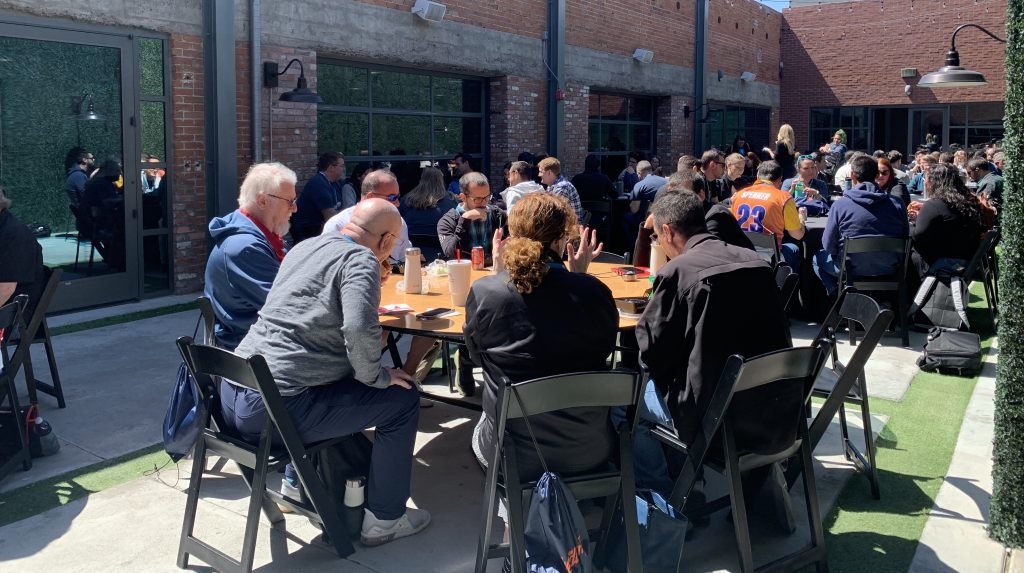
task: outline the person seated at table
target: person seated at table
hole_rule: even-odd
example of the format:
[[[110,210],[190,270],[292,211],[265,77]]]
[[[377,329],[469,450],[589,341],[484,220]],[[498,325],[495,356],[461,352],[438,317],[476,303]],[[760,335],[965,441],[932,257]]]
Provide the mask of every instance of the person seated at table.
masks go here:
[[[645,219],[649,205],[654,199],[658,191],[667,183],[667,179],[653,174],[653,165],[648,161],[644,160],[639,162],[636,169],[639,180],[629,194],[628,211],[623,214],[622,224],[627,244],[633,243],[637,237],[638,227]]]
[[[637,323],[636,334],[641,359],[649,370],[654,389],[648,386],[640,417],[666,425],[674,425],[680,439],[688,445],[694,437],[728,357],[734,354],[750,357],[789,347],[789,328],[772,269],[754,250],[727,244],[708,233],[702,201],[694,193],[668,193],[654,202],[651,209],[656,234],[669,261],[657,273],[649,303]],[[800,415],[804,395],[802,385],[773,384],[737,398],[731,406],[739,424],[736,432],[740,447],[756,453],[774,453],[780,445],[764,429],[772,423]],[[653,458],[645,458],[642,449],[635,465],[648,473],[666,465],[657,448]],[[763,475],[750,481],[757,487]]]
[[[523,161],[516,161],[511,164],[508,171],[508,175],[509,187],[502,191],[500,195],[505,204],[505,209],[510,210],[516,202],[527,194],[544,191],[544,187],[534,181],[532,177],[533,173],[533,167],[530,163]]]
[[[296,173],[281,163],[262,163],[251,166],[240,188],[238,199],[239,208],[225,216],[213,218],[208,227],[214,245],[206,265],[204,295],[211,300],[215,318],[214,334],[219,347],[232,351],[256,321],[285,255],[283,236],[289,232],[291,215],[296,209]]]
[[[924,194],[925,190],[925,178],[929,170],[938,164],[938,159],[929,154],[923,153],[919,155],[915,167],[916,173],[911,179],[909,184],[907,185],[908,189],[911,194]]]
[[[770,160],[762,162],[757,168],[757,183],[742,190],[732,198],[731,211],[744,231],[760,233],[769,232],[774,234],[785,262],[795,271],[799,271],[801,260],[800,245],[782,242],[784,233],[788,232],[792,238],[799,241],[803,238],[806,230],[791,194],[781,190],[782,176],[783,169],[777,162]]]
[[[575,212],[579,221],[583,219],[584,214],[579,195],[572,183],[561,174],[561,162],[555,157],[549,156],[537,162],[538,175],[547,192],[563,197],[568,201]]]
[[[361,202],[376,199],[383,199],[398,209],[400,194],[397,179],[391,171],[380,169],[368,173],[364,176],[361,185]],[[404,371],[416,377],[417,381],[422,381],[429,373],[431,365],[441,350],[441,343],[424,337],[413,337],[403,367]],[[389,260],[393,262],[405,262],[405,249],[412,246],[409,238],[409,230],[405,220],[400,217],[400,232],[396,234]],[[358,204],[340,212],[325,223],[322,235],[338,236],[355,214]]]
[[[799,199],[794,188],[800,182],[801,195],[809,199],[818,200],[828,204],[831,200],[827,184],[816,176],[818,172],[814,155],[800,155],[797,160],[797,176],[783,181],[781,189],[794,195],[794,199]]]
[[[914,249],[912,255],[914,266],[922,277],[930,271],[941,270],[952,270],[965,267],[978,249],[983,234],[987,229],[983,221],[983,207],[977,196],[965,187],[957,167],[943,164],[934,166],[927,172],[926,189],[928,200],[924,202],[917,214],[916,223],[912,231]]]
[[[119,271],[124,269],[125,261],[125,232],[123,179],[121,161],[115,157],[110,157],[104,161],[97,173],[86,184],[83,199],[80,208],[90,219],[92,232],[91,241],[111,270]]]
[[[483,413],[473,433],[472,448],[482,466],[487,467],[498,440],[494,417],[501,375],[518,382],[557,374],[607,369],[606,360],[613,350],[619,321],[611,290],[596,278],[585,273],[591,260],[601,252],[594,233],[579,227],[575,213],[566,199],[547,193],[533,193],[520,200],[510,212],[509,223],[510,238],[503,240],[497,231],[494,238],[496,274],[479,279],[472,285],[466,306],[465,339],[472,361],[484,369]],[[606,408],[576,408],[572,412],[532,415],[530,421],[552,471],[571,473],[587,471],[605,465],[615,443]],[[509,421],[509,431],[513,435],[523,480],[537,479],[542,471],[525,426],[521,421]],[[574,250],[570,241],[579,236],[581,245]],[[565,264],[561,254],[567,250],[569,257]]]
[[[440,169],[432,167],[427,167],[422,170],[419,183],[409,192],[402,195],[400,199],[399,211],[407,225],[410,235],[436,235],[437,224],[443,215],[456,206],[457,202],[447,190],[444,183],[444,176]],[[444,255],[439,248],[428,249],[422,248],[422,254],[428,262]]]
[[[907,186],[898,179],[897,172],[890,161],[887,157],[877,158],[878,170],[878,175],[875,181],[878,188],[883,191],[895,197],[899,198],[905,207],[910,205],[912,200]]]
[[[317,163],[317,173],[308,180],[298,197],[297,209],[292,218],[291,232],[293,240],[296,244],[308,238],[316,236],[322,232],[325,222],[338,213],[341,208],[341,188],[345,175],[345,159],[341,153],[330,151],[320,154]]]
[[[726,157],[726,174],[724,178],[724,189],[727,190],[730,197],[737,192],[747,187],[755,182],[755,178],[744,175],[747,169],[748,161],[746,157],[738,153],[732,153]]]
[[[449,259],[454,259],[457,255],[468,260],[474,247],[483,247],[486,261],[490,262],[491,256],[492,237],[495,231],[505,226],[506,214],[500,208],[490,205],[491,193],[487,177],[479,172],[471,172],[462,176],[459,181],[459,196],[461,202],[444,214],[438,222],[436,228],[444,256]]]
[[[24,309],[23,318],[25,325],[29,322],[44,288],[44,271],[42,249],[27,225],[21,222],[10,210],[12,202],[7,197],[4,190],[0,187],[0,245],[4,245],[0,250],[0,306],[5,305],[15,297],[22,294],[29,295],[28,306]],[[4,336],[0,329],[0,340]]]
[[[878,188],[875,181],[878,176],[878,161],[864,153],[852,159],[850,175],[853,186],[844,193],[843,197],[834,203],[829,213],[823,236],[823,249],[815,254],[813,261],[814,272],[819,278],[830,296],[836,294],[845,241],[851,238],[866,236],[903,237],[908,236],[908,222],[904,205],[900,199]],[[900,261],[900,255],[896,253],[861,253],[852,255],[846,263],[851,276],[883,276],[891,274]]]
[[[727,243],[736,246],[753,250],[754,246],[750,239],[745,234],[728,207],[720,203],[711,206],[705,213],[705,222],[709,233]],[[701,191],[694,190],[694,182],[697,176],[691,172],[678,171],[669,178],[668,183],[659,190],[655,197],[655,202],[668,193],[696,193],[699,199],[706,204],[706,198]],[[654,230],[653,215],[648,214],[644,227]]]
[[[600,171],[601,161],[599,156],[591,154],[586,157],[583,171],[572,178],[571,183],[577,190],[581,201],[610,201],[616,198],[615,186],[610,178]]]
[[[429,512],[405,507],[409,497],[413,448],[419,415],[419,396],[408,373],[382,365],[380,346],[382,333],[377,311],[383,282],[387,277],[387,258],[399,236],[402,220],[397,208],[384,200],[370,198],[359,203],[340,233],[325,234],[296,245],[284,260],[258,319],[235,350],[237,356],[263,355],[303,442],[308,444],[375,428],[364,516],[360,538],[365,545],[377,545],[417,533],[430,524]],[[221,384],[221,403],[226,423],[247,440],[258,440],[267,413],[258,393],[225,380]]]
[[[716,149],[711,149],[704,152],[700,159],[700,168],[694,183],[694,190],[706,198],[705,208],[709,208],[713,204],[727,200],[731,195],[731,189],[726,188],[726,184],[723,178],[726,166],[725,155]]]
[[[969,160],[966,168],[968,177],[976,184],[976,194],[997,210],[1001,207],[1004,183],[1004,178],[992,171],[992,164],[987,160],[978,158]]]

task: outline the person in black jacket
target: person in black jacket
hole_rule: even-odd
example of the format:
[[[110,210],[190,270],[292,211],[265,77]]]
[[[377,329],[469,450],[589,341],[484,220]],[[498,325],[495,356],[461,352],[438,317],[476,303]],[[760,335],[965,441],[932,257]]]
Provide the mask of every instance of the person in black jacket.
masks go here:
[[[465,339],[472,361],[484,368],[483,411],[472,440],[472,448],[482,466],[491,461],[496,443],[496,416],[497,384],[503,375],[516,382],[557,374],[606,369],[606,360],[613,350],[619,317],[610,290],[595,277],[585,274],[588,264],[602,249],[592,242],[597,234],[578,228],[575,213],[566,199],[546,193],[530,193],[518,201],[509,215],[511,238],[503,241],[499,232],[494,234],[496,274],[474,282],[466,304]],[[571,473],[588,471],[607,463],[614,441],[607,408],[578,408],[571,411],[530,416],[531,424],[552,471]],[[508,425],[515,442],[523,479],[536,479],[542,471],[524,423],[515,420]],[[567,243],[581,230],[581,244],[577,250]],[[568,248],[568,269],[562,261],[561,253]]]
[[[912,234],[914,249],[912,259],[919,275],[924,276],[930,269],[939,268],[951,269],[966,266],[978,248],[986,228],[983,222],[981,203],[978,198],[965,187],[955,166],[947,164],[941,164],[932,167],[926,174],[926,182],[928,198],[918,212]]]
[[[577,190],[581,201],[605,201],[614,199],[616,195],[613,183],[609,177],[600,171],[600,158],[596,155],[591,154],[585,158],[585,170],[572,178],[571,183]]]

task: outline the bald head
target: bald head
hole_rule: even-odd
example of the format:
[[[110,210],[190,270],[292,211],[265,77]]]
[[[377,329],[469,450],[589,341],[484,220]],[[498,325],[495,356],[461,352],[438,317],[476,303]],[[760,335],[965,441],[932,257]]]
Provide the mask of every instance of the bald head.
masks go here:
[[[375,198],[366,198],[355,205],[351,218],[342,230],[342,234],[349,236],[358,244],[370,248],[381,261],[390,254],[393,247],[401,232],[402,219],[398,209],[387,200]]]

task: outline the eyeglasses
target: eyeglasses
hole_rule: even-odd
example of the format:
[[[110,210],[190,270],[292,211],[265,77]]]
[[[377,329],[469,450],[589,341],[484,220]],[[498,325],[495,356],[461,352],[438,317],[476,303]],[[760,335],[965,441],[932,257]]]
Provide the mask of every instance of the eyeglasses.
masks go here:
[[[384,195],[379,194],[371,192],[369,195],[379,198],[383,198],[390,202],[398,201],[400,197],[400,193]]]
[[[650,239],[652,243],[657,243],[658,241],[658,234],[654,232],[652,232],[651,236],[650,234]]]
[[[473,201],[477,203],[482,203],[490,201],[490,195],[478,197],[475,196],[467,195],[466,198],[467,201]]]
[[[295,206],[297,203],[297,197],[292,199],[288,199],[270,193],[266,193],[267,196],[271,197],[287,202],[291,206]]]

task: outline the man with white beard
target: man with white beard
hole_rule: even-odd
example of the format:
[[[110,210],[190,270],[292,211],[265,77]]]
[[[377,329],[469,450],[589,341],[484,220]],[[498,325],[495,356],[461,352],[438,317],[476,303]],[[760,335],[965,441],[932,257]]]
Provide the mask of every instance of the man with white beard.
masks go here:
[[[223,217],[213,218],[208,227],[214,243],[205,272],[205,296],[212,301],[216,319],[215,332],[218,346],[230,350],[235,348],[258,318],[258,312],[262,308],[285,255],[283,236],[288,233],[290,217],[296,210],[296,174],[284,165],[276,162],[255,164],[250,169],[241,186],[238,201],[240,208]]]

